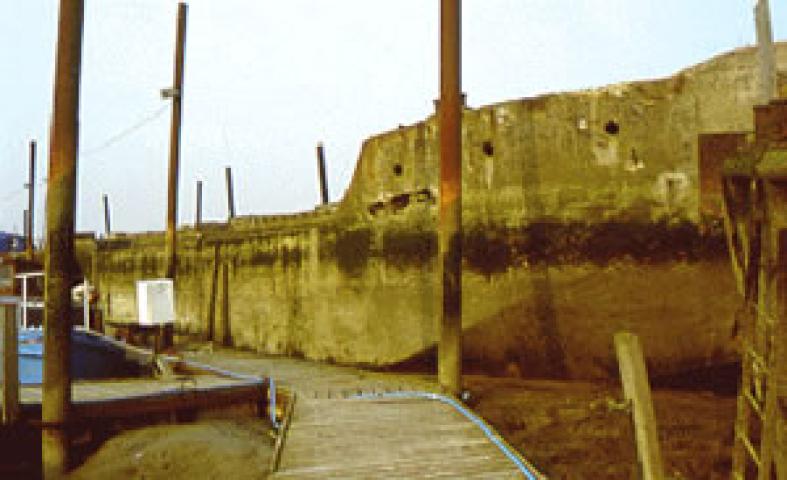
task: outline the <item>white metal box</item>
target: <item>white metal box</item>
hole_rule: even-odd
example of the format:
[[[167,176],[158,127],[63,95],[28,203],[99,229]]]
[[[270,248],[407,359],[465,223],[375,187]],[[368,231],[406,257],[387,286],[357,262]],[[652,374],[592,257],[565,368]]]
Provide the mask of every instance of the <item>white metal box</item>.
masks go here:
[[[136,282],[138,317],[138,321],[140,325],[158,325],[174,323],[175,317],[173,280],[169,279],[156,279],[154,280],[145,280]]]

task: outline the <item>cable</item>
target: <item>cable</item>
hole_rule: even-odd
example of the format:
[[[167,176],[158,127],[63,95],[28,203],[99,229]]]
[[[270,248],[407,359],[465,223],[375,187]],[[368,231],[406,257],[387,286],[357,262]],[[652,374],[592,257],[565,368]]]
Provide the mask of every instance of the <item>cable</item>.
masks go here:
[[[153,122],[169,109],[169,105],[167,104],[161,107],[149,116],[145,117],[132,125],[112,136],[99,145],[95,147],[81,151],[80,154],[81,157],[89,157],[101,152],[112,146],[149,123]]]

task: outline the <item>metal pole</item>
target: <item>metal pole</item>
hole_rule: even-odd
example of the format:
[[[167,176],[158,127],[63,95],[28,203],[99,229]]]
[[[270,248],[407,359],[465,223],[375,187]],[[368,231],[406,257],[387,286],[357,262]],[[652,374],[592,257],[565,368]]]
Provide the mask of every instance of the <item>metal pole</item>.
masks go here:
[[[27,186],[28,188],[28,211],[26,227],[27,229],[27,241],[26,250],[28,259],[32,260],[34,248],[34,208],[35,180],[36,158],[36,141],[31,139],[29,146],[29,177]]]
[[[172,109],[170,141],[168,181],[168,194],[166,244],[166,254],[167,258],[166,277],[174,279],[177,261],[176,252],[177,202],[180,156],[181,128],[181,120],[183,93],[183,78],[185,55],[187,5],[179,2],[177,21],[176,43],[173,78],[173,88],[169,93],[172,99]]]
[[[107,194],[103,194],[102,197],[104,212],[104,218],[105,234],[108,238],[111,232],[111,227],[110,210],[108,196]]]
[[[202,181],[197,181],[196,188],[196,206],[195,225],[196,229],[200,227],[202,222]]]
[[[77,169],[79,97],[84,6],[83,0],[60,0],[53,108],[53,118],[51,124],[46,213],[44,340],[44,358],[42,398],[42,471],[44,479],[61,478],[69,466],[68,437],[66,427],[71,405],[70,347],[71,319],[71,301],[70,288],[75,275],[76,263],[74,251],[74,240]]]
[[[442,277],[442,302],[440,328],[440,341],[438,347],[438,380],[442,388],[453,394],[460,393],[462,386],[461,370],[462,348],[462,290],[461,286],[462,272],[462,196],[461,173],[462,139],[461,134],[463,97],[461,89],[461,0],[441,0],[440,25],[440,90],[439,113],[440,166],[439,239],[439,258]]]
[[[329,200],[327,181],[325,167],[325,163],[324,146],[322,142],[318,143],[316,151],[317,151],[318,169],[321,193],[321,201],[323,205],[327,204]]]
[[[767,104],[777,96],[776,88],[777,90],[775,59],[771,21],[771,14],[768,0],[758,0],[754,8],[756,27],[756,33],[758,45],[758,58],[760,69],[760,76],[758,100],[763,105]]]
[[[234,192],[233,187],[231,167],[227,166],[225,169],[225,175],[227,192],[228,212],[228,219],[232,219],[235,218],[235,213]]]

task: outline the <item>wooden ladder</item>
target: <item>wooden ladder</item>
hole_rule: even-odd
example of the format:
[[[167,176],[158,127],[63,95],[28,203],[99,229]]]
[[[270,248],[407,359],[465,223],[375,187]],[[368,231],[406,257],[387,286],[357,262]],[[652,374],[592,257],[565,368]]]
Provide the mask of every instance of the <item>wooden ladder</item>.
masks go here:
[[[742,367],[740,388],[738,393],[733,456],[733,480],[768,480],[777,478],[773,460],[778,411],[776,389],[772,387],[773,357],[772,352],[774,324],[769,316],[760,314],[756,309],[750,308],[746,316],[748,325],[742,326],[745,330],[741,356]]]

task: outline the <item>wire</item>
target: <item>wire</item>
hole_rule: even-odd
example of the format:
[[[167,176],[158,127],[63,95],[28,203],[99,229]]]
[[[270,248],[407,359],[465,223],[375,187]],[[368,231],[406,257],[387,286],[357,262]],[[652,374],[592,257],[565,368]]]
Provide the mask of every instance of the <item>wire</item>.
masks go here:
[[[170,108],[168,104],[161,107],[151,114],[112,136],[99,145],[95,147],[81,151],[80,154],[81,157],[88,157],[93,156],[107,149],[117,143],[146,125],[152,122],[158,118]]]

